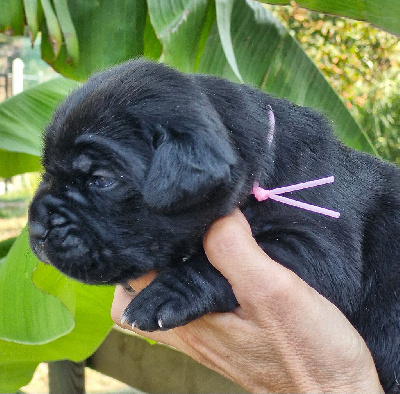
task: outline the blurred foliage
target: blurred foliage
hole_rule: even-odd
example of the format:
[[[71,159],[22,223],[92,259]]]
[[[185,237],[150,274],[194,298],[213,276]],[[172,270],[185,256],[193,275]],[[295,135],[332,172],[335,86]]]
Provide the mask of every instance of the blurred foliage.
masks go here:
[[[293,2],[291,6],[267,6],[284,24],[290,32],[301,44],[305,51],[313,60],[330,82],[335,91],[344,99],[347,107],[358,121],[370,138],[378,152],[385,159],[400,164],[400,42],[398,37],[373,27],[366,23],[317,13],[300,8]]]
[[[27,31],[24,36],[18,36],[14,37],[5,35],[0,32],[0,73],[11,73],[11,62],[16,58],[21,58],[24,63],[24,90],[55,77],[59,74],[48,64],[41,58],[40,48],[41,42],[41,34],[38,34],[33,47]]]

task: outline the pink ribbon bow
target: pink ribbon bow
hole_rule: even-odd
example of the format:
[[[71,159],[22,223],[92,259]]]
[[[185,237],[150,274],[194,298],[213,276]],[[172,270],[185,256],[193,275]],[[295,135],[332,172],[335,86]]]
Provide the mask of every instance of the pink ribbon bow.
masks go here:
[[[269,190],[264,189],[260,187],[258,182],[255,182],[253,188],[252,193],[258,201],[263,201],[269,198],[278,202],[310,211],[336,218],[340,218],[340,213],[335,211],[302,202],[285,197],[280,196],[280,194],[291,192],[314,187],[334,182],[334,175],[329,177],[323,178],[301,183],[273,189]]]

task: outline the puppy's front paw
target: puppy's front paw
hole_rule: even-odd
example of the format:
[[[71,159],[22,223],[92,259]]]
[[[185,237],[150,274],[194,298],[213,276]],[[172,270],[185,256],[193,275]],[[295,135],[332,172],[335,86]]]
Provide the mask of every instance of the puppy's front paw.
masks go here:
[[[190,302],[181,294],[172,290],[159,281],[158,283],[153,283],[139,293],[130,303],[124,312],[122,319],[127,323],[144,331],[165,330],[183,325],[201,315],[198,314],[199,309],[194,304],[197,302]]]
[[[209,312],[224,312],[233,310],[238,304],[229,284],[223,276],[207,262],[203,264],[189,264],[182,267],[167,270],[162,272],[130,302],[123,314],[122,321],[145,331],[166,330],[183,325]]]

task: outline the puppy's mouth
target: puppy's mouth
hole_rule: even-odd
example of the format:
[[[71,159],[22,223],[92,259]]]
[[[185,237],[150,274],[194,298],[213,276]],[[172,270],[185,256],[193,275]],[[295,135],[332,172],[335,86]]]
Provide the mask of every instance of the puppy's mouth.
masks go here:
[[[44,247],[45,242],[43,241],[34,242],[36,241],[30,241],[30,243],[31,249],[39,261],[40,261],[46,264],[51,264]]]
[[[92,281],[87,262],[91,260],[87,257],[92,253],[85,245],[78,232],[69,226],[65,228],[63,227],[55,227],[51,229],[47,229],[39,222],[29,222],[29,236],[31,249],[41,262],[52,265],[69,276],[79,280],[87,282]]]
[[[30,245],[32,250],[38,259],[44,263],[50,264],[50,261],[45,250],[46,242],[47,237],[49,232],[44,226],[37,222],[30,222],[29,225],[29,235]]]
[[[115,284],[123,282],[128,278],[136,279],[155,267],[157,260],[157,253],[151,254],[145,253],[146,246],[140,247],[112,244],[104,239],[96,241],[96,233],[89,236],[87,231],[79,231],[81,226],[71,223],[55,226],[47,229],[39,222],[29,221],[29,232],[31,249],[40,261],[51,265],[66,275],[83,283],[96,285],[105,284]]]

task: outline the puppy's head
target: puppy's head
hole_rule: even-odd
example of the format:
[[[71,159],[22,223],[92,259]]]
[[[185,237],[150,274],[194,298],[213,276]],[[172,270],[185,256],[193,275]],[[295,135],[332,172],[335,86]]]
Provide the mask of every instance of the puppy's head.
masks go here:
[[[164,267],[186,257],[192,252],[190,245],[201,245],[201,235],[213,219],[227,213],[237,202],[233,196],[241,186],[240,171],[235,170],[239,159],[226,128],[193,76],[181,74],[162,65],[141,61],[132,61],[96,75],[69,96],[56,112],[45,133],[43,163],[45,170],[42,181],[31,204],[29,212],[29,227],[31,247],[40,260],[48,262],[68,275],[89,283],[114,283],[141,276],[147,271]]]

